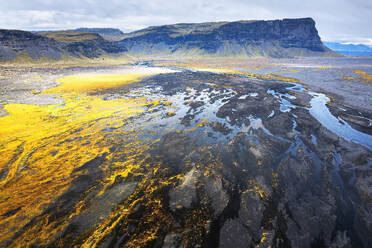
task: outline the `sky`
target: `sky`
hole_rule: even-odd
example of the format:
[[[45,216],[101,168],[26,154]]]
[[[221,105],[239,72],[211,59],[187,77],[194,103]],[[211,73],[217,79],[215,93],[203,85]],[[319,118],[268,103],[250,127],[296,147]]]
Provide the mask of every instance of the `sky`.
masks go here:
[[[109,27],[118,28],[125,32],[129,32],[150,26],[168,24],[191,22],[227,21],[246,20],[264,20],[292,18],[312,17],[316,22],[316,26],[323,41],[334,41],[372,45],[372,0],[287,0],[188,0],[184,1],[180,0],[0,0],[0,28],[8,29],[35,30],[53,30],[70,29],[82,27]]]

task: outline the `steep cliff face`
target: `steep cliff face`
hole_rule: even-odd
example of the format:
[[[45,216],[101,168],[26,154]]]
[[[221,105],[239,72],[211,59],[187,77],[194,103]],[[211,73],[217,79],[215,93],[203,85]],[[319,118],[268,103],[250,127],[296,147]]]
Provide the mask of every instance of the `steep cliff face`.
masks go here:
[[[92,33],[77,32],[71,31],[46,32],[40,33],[34,33],[16,30],[0,30],[0,61],[25,60],[39,60],[43,59],[52,60],[60,59],[64,57],[80,57],[95,58],[106,54],[126,52],[126,48],[115,43],[103,39],[100,35]]]
[[[162,56],[195,57],[204,56],[215,57],[293,57],[316,56],[333,56],[337,54],[322,44],[314,20],[309,18],[289,19],[266,21],[211,22],[207,23],[166,25],[151,27],[123,35],[120,30],[110,29],[79,29],[79,31],[67,31],[32,33],[23,31],[11,30],[0,30],[0,61],[7,61],[19,58],[25,58],[35,60],[43,58],[52,59],[59,59],[63,57],[84,57],[93,58],[108,54],[126,53],[137,56]],[[100,32],[110,36],[110,40],[105,39],[99,34],[94,32]]]
[[[127,34],[125,39],[119,42],[124,46],[127,47],[130,52],[141,55],[159,55],[163,54],[184,55],[219,56],[238,56],[247,57],[256,56],[279,57],[312,56],[329,56],[335,54],[323,45],[316,29],[314,20],[310,18],[304,18],[302,19],[290,19],[267,21],[246,21],[191,24],[181,24],[153,27]]]

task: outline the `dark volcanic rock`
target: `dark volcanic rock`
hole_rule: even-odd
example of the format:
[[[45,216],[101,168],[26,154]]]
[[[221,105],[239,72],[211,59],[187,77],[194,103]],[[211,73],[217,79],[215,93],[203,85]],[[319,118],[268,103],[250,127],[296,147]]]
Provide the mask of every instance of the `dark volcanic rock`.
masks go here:
[[[251,238],[243,224],[237,219],[228,219],[224,224],[221,229],[220,235],[219,246],[219,247],[223,248],[236,247],[249,247],[251,242]],[[230,234],[235,234],[233,235]]]
[[[196,183],[198,179],[200,172],[199,172],[194,169],[191,170],[191,171],[186,174],[184,179],[181,184],[169,192],[170,204],[169,202],[170,207],[173,211],[177,209],[186,208],[190,208],[197,200],[196,187]]]
[[[169,234],[165,237],[162,248],[175,248],[182,247],[181,244],[181,238],[179,234]]]
[[[5,240],[0,246],[15,246],[20,238],[34,236],[41,239],[46,223],[52,224],[54,229],[63,225],[44,246],[37,242],[32,245],[46,247],[79,247],[84,245],[102,247],[307,247],[372,247],[372,216],[371,212],[372,196],[372,154],[370,149],[347,140],[324,127],[304,106],[311,106],[312,92],[304,91],[299,95],[286,83],[255,80],[233,75],[191,72],[179,72],[148,77],[129,88],[117,88],[116,96],[128,96],[128,92],[146,95],[150,91],[154,98],[167,100],[166,104],[153,105],[151,111],[142,113],[120,128],[113,129],[105,128],[104,137],[100,142],[106,142],[112,145],[107,153],[95,157],[73,170],[71,185],[42,212],[14,235],[11,240]],[[3,213],[1,217],[6,220],[17,217],[24,209],[14,208]],[[283,98],[294,106],[290,110],[282,111]],[[85,142],[81,136],[66,138],[65,142]],[[127,145],[130,140],[142,140],[137,149]],[[348,121],[364,123],[351,110],[346,114],[356,116]],[[23,153],[23,147],[19,145],[12,163]],[[0,176],[7,175],[9,169],[4,167]],[[134,132],[127,133],[127,128],[136,128]],[[171,109],[175,115],[165,114]],[[269,95],[268,90],[277,92]]]

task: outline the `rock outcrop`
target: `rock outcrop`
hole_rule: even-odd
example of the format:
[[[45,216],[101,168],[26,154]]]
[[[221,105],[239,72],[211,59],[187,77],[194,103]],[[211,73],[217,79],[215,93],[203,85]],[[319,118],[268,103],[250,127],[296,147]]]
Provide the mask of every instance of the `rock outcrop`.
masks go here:
[[[331,56],[336,54],[324,46],[319,36],[313,19],[309,18],[302,19],[289,19],[266,21],[245,21],[206,23],[192,24],[180,24],[151,27],[128,34],[120,43],[128,49],[132,54],[143,55],[165,55],[210,56],[267,57],[290,57],[313,56]]]

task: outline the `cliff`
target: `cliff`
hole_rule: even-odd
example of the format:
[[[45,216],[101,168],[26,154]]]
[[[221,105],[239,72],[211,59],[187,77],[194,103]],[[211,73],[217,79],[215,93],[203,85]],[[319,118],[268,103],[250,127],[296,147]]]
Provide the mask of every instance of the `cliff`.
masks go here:
[[[336,54],[324,46],[319,36],[313,19],[309,18],[301,19],[288,19],[268,21],[245,21],[206,23],[192,24],[180,24],[151,27],[131,33],[127,34],[120,44],[124,46],[134,55],[172,55],[195,56],[211,56],[266,57],[290,57],[313,56],[331,56]]]
[[[150,27],[130,33],[124,34],[118,29],[86,29],[82,28],[74,31],[61,31],[33,33],[15,30],[0,30],[0,61],[7,61],[22,58],[37,60],[42,58],[53,59],[59,59],[63,57],[80,57],[95,58],[107,54],[126,53],[133,56],[155,56],[194,57],[293,57],[320,56],[337,56],[335,52],[324,46],[319,36],[313,19],[309,18],[289,19],[266,21],[252,21],[218,22],[179,24]],[[111,39],[105,39],[101,36],[106,35]]]

